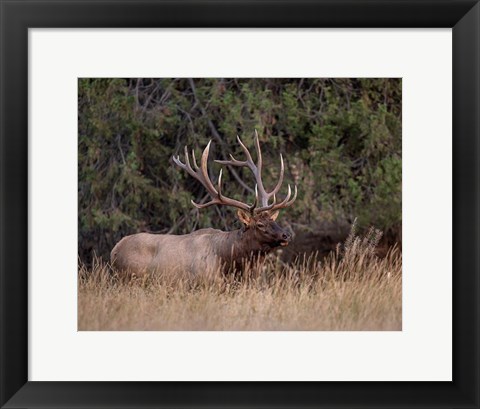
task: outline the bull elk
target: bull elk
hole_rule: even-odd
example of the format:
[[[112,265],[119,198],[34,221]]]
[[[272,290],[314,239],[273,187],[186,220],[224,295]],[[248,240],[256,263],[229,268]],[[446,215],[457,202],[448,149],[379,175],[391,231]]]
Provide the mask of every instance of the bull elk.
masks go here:
[[[249,151],[237,135],[237,139],[245,155],[245,161],[236,160],[231,154],[229,160],[214,160],[218,163],[237,167],[246,167],[253,173],[255,180],[255,199],[251,205],[225,196],[222,191],[222,169],[220,171],[216,188],[208,175],[207,164],[211,142],[204,149],[199,167],[192,149],[192,163],[190,160],[187,147],[185,147],[185,163],[181,162],[179,155],[173,158],[173,162],[202,184],[212,199],[204,204],[192,203],[195,207],[201,209],[214,205],[230,206],[236,208],[238,219],[244,224],[241,229],[227,232],[211,228],[201,229],[192,233],[183,235],[165,235],[142,233],[126,236],[118,242],[111,252],[111,263],[117,270],[140,276],[146,273],[183,273],[196,276],[214,271],[228,271],[233,266],[241,266],[245,261],[261,257],[279,246],[287,246],[291,239],[291,233],[277,224],[276,220],[280,210],[292,205],[297,195],[297,186],[293,198],[289,184],[286,197],[278,203],[276,197],[283,183],[284,173],[283,158],[280,154],[280,174],[278,182],[272,191],[267,192],[262,181],[262,156],[258,136],[255,131],[255,145],[257,153],[257,160],[255,164]]]

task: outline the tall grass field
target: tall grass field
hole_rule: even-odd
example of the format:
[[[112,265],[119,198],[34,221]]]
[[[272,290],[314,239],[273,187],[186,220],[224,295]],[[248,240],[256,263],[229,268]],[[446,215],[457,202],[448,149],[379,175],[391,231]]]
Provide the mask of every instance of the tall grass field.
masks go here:
[[[220,331],[398,331],[402,329],[402,261],[401,252],[397,246],[391,247],[383,257],[379,257],[376,250],[381,234],[372,228],[366,235],[358,237],[353,228],[347,240],[326,258],[320,259],[314,254],[298,257],[294,263],[284,264],[274,253],[260,265],[253,265],[247,268],[241,277],[227,276],[212,280],[197,278],[175,280],[156,276],[126,280],[115,274],[107,263],[97,259],[89,270],[80,263],[78,277],[78,330],[83,331]]]

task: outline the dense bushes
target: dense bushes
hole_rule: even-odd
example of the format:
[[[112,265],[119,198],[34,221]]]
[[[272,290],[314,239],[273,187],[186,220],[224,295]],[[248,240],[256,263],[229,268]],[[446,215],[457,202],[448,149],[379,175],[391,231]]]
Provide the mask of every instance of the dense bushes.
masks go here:
[[[191,206],[190,199],[200,202],[206,193],[198,182],[174,166],[171,160],[173,153],[182,155],[185,144],[194,149],[198,157],[211,138],[210,168],[212,178],[216,180],[220,166],[213,163],[213,158],[227,158],[229,152],[241,159],[242,153],[235,140],[237,133],[253,151],[253,131],[258,129],[265,163],[264,180],[267,187],[274,185],[278,176],[280,151],[286,159],[286,179],[283,194],[288,182],[298,184],[299,192],[296,204],[282,215],[282,220],[291,224],[296,231],[306,230],[315,231],[324,223],[342,224],[358,218],[359,227],[373,225],[387,231],[399,231],[401,224],[401,79],[80,79],[79,84],[79,256],[88,263],[94,251],[99,256],[107,257],[112,246],[124,235],[140,231],[183,233],[207,226],[230,229],[239,225],[230,209],[214,207],[200,211]],[[224,184],[227,194],[238,199],[252,201],[252,194],[238,183],[230,172],[224,172]],[[236,167],[238,174],[249,186],[253,186],[251,175]]]

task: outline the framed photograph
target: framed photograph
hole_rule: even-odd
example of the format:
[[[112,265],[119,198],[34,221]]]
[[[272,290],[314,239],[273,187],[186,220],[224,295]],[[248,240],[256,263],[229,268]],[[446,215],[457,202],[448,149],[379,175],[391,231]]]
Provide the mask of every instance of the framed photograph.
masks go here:
[[[477,1],[360,2],[176,2],[14,2],[2,0],[1,84],[0,263],[1,272],[1,407],[479,407],[478,278],[480,7]]]
[[[79,331],[402,331],[402,261],[401,238],[402,78],[80,78],[78,84],[78,242],[79,272],[77,313]],[[258,347],[262,335],[256,333]]]

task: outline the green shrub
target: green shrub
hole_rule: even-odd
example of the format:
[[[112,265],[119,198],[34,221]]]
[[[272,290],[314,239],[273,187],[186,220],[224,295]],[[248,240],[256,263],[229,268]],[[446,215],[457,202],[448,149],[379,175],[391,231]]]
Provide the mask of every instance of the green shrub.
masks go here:
[[[122,236],[140,231],[186,233],[202,227],[233,228],[239,226],[231,209],[214,207],[200,211],[191,207],[190,200],[200,201],[206,194],[198,182],[173,165],[172,154],[180,154],[183,161],[183,146],[195,149],[197,159],[209,140],[213,140],[209,165],[212,177],[216,181],[220,167],[213,163],[213,158],[227,158],[229,152],[242,159],[242,152],[235,140],[237,133],[253,152],[253,129],[259,133],[265,163],[263,177],[266,187],[273,187],[278,177],[280,152],[286,160],[286,173],[283,194],[287,183],[297,183],[299,190],[297,203],[282,215],[282,220],[294,223],[297,229],[315,230],[322,222],[345,223],[357,217],[360,229],[373,225],[383,230],[398,230],[401,222],[401,79],[80,79],[78,85],[79,159],[79,256],[88,263],[93,254],[108,258],[109,251]],[[226,195],[251,202],[252,194],[238,183],[229,171],[223,173]],[[254,186],[247,170],[236,168],[239,175],[250,186]]]

